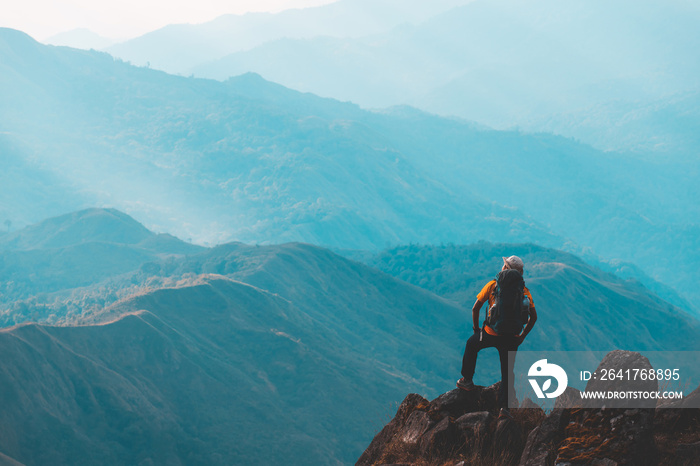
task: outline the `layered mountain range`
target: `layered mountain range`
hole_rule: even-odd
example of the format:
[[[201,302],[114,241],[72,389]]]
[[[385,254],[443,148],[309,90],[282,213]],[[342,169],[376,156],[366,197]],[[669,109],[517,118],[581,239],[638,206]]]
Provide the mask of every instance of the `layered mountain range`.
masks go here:
[[[471,325],[468,303],[508,253],[518,253],[528,262],[526,281],[534,296],[540,318],[523,348],[574,350],[627,348],[642,350],[696,350],[700,321],[635,284],[594,268],[570,254],[533,245],[413,246],[360,255],[373,268],[316,246],[294,243],[268,247],[231,243],[212,248],[195,247],[171,237],[154,234],[123,213],[113,210],[91,209],[48,220],[14,233],[2,242],[1,262],[14,254],[34,252],[32,267],[11,266],[13,283],[25,283],[22,300],[3,294],[3,307],[22,302],[2,315],[17,325],[1,330],[0,386],[9,405],[0,416],[0,452],[25,464],[68,464],[98,461],[102,464],[160,463],[257,464],[273,461],[322,464],[350,463],[356,460],[408,391],[433,397],[451,387],[459,372],[461,353]],[[481,355],[476,382],[487,385],[498,379],[496,353]],[[49,290],[41,272],[49,269],[55,277]],[[75,283],[76,271],[82,271],[92,279]]]
[[[437,2],[343,0],[319,8],[220,18],[208,24],[171,26],[110,50],[114,54],[43,45],[17,30],[0,29],[0,389],[5,406],[0,415],[0,464],[346,464],[356,461],[408,392],[412,423],[403,404],[392,425],[427,449],[428,456],[394,455],[404,440],[381,442],[368,464],[391,458],[428,460],[435,439],[472,425],[498,437],[493,403],[464,423],[459,391],[426,401],[455,386],[465,341],[471,334],[471,306],[478,291],[501,267],[502,257],[517,254],[526,261],[525,277],[540,317],[522,350],[577,350],[698,351],[700,293],[695,274],[700,255],[700,193],[697,182],[697,7],[686,1],[617,2],[441,0]],[[513,441],[512,457],[593,458],[576,441],[560,449],[567,430],[591,428],[590,419],[573,413],[526,420],[513,430],[535,438],[530,446]],[[661,430],[684,438],[682,458],[691,457],[698,434],[671,415]],[[488,386],[500,377],[495,351],[481,353],[475,383]],[[649,446],[650,418],[626,412],[625,425],[645,426],[639,442]],[[484,122],[499,128],[515,126],[579,137],[594,145],[551,134],[491,129]],[[405,105],[369,110],[357,106],[407,104],[478,120],[439,116]],[[299,90],[269,82],[251,69]],[[345,103],[298,90],[356,101]],[[458,411],[441,410],[455,399]]]
[[[79,263],[86,273],[101,264],[102,270],[111,268],[113,276],[71,294],[66,289],[37,295],[13,311],[14,321],[48,321],[47,307],[54,316],[76,299],[82,312],[61,316],[60,326],[26,323],[0,331],[3,359],[0,384],[9,407],[0,417],[0,451],[25,464],[74,464],[80,462],[110,464],[168,463],[173,464],[259,464],[271,461],[323,464],[349,463],[357,457],[396,399],[406,388],[434,394],[436,387],[450,383],[461,334],[459,307],[430,293],[317,247],[294,244],[270,248],[231,244],[197,254],[198,248],[151,248],[167,256],[153,262],[154,256],[142,253],[140,266],[132,264],[130,273],[124,274],[124,251],[143,251],[145,242],[160,238],[127,217],[114,211],[90,210],[51,220],[18,233],[2,246],[27,248],[45,261],[30,268],[12,267],[14,281],[31,283],[37,269],[64,275],[63,287],[71,287],[75,269],[66,265]],[[164,282],[164,269],[215,263],[214,272],[171,274],[172,280]],[[76,247],[110,243],[120,248],[102,249],[87,257]],[[85,296],[102,296],[92,308],[84,304]],[[139,284],[120,300],[113,292]],[[369,409],[375,416],[359,416],[358,406]]]
[[[116,298],[123,295],[130,284],[119,282],[116,278],[134,271],[146,262],[160,258],[178,257],[199,252],[205,248],[184,242],[168,234],[155,234],[127,215],[113,209],[89,209],[53,218],[0,237],[0,299],[7,308],[1,321],[3,325],[11,325],[29,320],[56,322],[76,313],[80,315],[93,305],[102,306],[110,295]],[[118,282],[109,286],[110,281]]]
[[[697,260],[697,205],[676,200],[697,197],[696,164],[689,161],[668,163],[603,152],[560,137],[488,130],[461,120],[440,118],[404,107],[378,112],[367,112],[356,106],[293,91],[248,74],[223,83],[175,76],[122,63],[106,54],[40,45],[18,31],[1,30],[1,144],[10,169],[0,175],[4,181],[2,215],[15,229],[46,217],[93,205],[115,206],[147,222],[152,229],[211,244],[235,240],[263,243],[301,241],[340,248],[379,249],[391,244],[489,241],[534,242],[583,254],[591,260],[609,262],[685,308],[687,304],[653,284],[655,279],[671,287],[687,302],[697,302],[691,277]]]
[[[312,316],[294,302],[261,289],[219,276],[204,276],[175,288],[157,290],[120,302],[116,320],[92,325],[57,327],[29,324],[0,332],[3,357],[2,384],[8,407],[1,416],[2,451],[25,464],[137,464],[145,462],[176,464],[260,464],[272,461],[321,464],[350,463],[395,398],[408,386],[422,392],[440,383],[434,374],[447,375],[447,362],[440,356],[452,349],[432,335],[424,335],[411,326],[427,317],[422,311],[430,307],[432,318],[456,320],[457,308],[417,290],[407,292],[395,303],[369,296],[359,314],[351,307],[317,310],[324,320]],[[401,323],[407,331],[388,333],[386,328],[369,324],[373,314],[378,321]],[[378,417],[357,415],[358,405],[371,410]],[[387,279],[374,287],[406,287]],[[420,346],[434,349],[434,357],[416,352]],[[458,330],[444,325],[447,334]]]
[[[3,98],[9,103],[2,118],[10,140],[28,161],[56,173],[84,197],[150,214],[152,226],[216,244],[227,239],[258,241],[306,240],[317,244],[368,247],[405,241],[413,237],[432,242],[448,236],[479,238],[494,236],[502,230],[514,240],[518,234],[530,240],[558,241],[554,235],[525,215],[473,195],[456,197],[451,190],[415,169],[380,133],[361,119],[366,113],[355,106],[292,92],[250,75],[230,83],[180,78],[120,63],[105,54],[42,46],[17,32],[6,31],[8,53],[2,63],[7,69]],[[2,215],[21,218],[26,223],[32,197],[18,196],[18,203]],[[443,225],[430,225],[429,219],[442,210]],[[28,98],[23,105],[14,107],[11,100],[23,94]],[[459,217],[447,215],[456,205],[463,214]]]
[[[298,9],[289,9],[276,13],[249,13],[241,15],[224,15],[203,24],[180,24],[170,25],[122,43],[104,48],[107,52],[139,66],[147,65],[175,74],[189,74],[194,66],[221,58],[232,53],[248,50],[272,41],[286,39],[309,39],[320,36],[329,36],[343,38],[356,38],[382,33],[401,25],[421,22],[426,18],[466,3],[471,0],[437,0],[428,4],[416,1],[382,0],[338,0],[321,6]]]
[[[388,0],[368,2],[344,0],[320,7],[269,14],[225,16],[201,25],[172,25],[108,49],[112,54],[139,65],[148,64],[169,72],[223,80],[247,72],[256,72],[273,81],[295,89],[357,103],[370,108],[407,104],[444,115],[457,115],[502,129],[515,126],[532,131],[545,131],[575,137],[600,148],[692,157],[695,152],[697,127],[698,64],[694,54],[699,44],[700,9],[693,2],[649,0],[645,1],[591,2],[537,0],[526,3],[510,0],[487,0],[420,3]]]

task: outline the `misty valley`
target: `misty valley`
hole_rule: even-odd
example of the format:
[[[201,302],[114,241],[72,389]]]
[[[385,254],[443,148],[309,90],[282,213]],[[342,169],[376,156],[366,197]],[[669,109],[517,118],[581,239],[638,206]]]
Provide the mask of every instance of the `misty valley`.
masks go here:
[[[443,0],[435,3],[343,0],[315,7],[223,16],[206,23],[171,25],[119,43],[103,42],[100,50],[43,44],[16,29],[0,28],[0,396],[0,464],[205,465],[292,464],[545,465],[697,464],[700,448],[700,391],[686,385],[687,400],[624,411],[565,405],[579,395],[571,388],[551,410],[518,393],[520,404],[504,418],[496,401],[502,377],[497,350],[481,351],[472,391],[456,387],[466,340],[472,336],[472,307],[480,291],[514,255],[524,262],[523,279],[537,306],[537,323],[519,348],[524,351],[606,351],[600,367],[612,371],[647,351],[700,352],[700,245],[698,29],[700,10],[690,2],[590,2]]]

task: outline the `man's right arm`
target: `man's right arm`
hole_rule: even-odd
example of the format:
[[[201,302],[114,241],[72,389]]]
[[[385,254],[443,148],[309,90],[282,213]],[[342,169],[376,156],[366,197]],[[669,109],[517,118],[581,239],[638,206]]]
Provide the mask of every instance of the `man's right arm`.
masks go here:
[[[473,324],[473,328],[475,332],[479,330],[479,316],[480,310],[484,303],[484,302],[477,299],[473,307],[472,312]]]

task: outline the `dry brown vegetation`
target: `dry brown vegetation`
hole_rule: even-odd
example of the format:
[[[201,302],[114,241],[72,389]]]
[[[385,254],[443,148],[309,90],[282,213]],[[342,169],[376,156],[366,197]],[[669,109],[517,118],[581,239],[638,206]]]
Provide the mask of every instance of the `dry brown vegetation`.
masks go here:
[[[608,429],[609,423],[605,422],[613,414],[608,410],[599,412],[581,422],[572,422],[565,429],[565,439],[559,444],[558,453],[558,460],[574,462],[589,462],[596,458],[605,457],[618,461],[623,459],[625,453],[609,448],[614,436]],[[572,419],[580,418],[584,409],[574,409],[572,413]]]

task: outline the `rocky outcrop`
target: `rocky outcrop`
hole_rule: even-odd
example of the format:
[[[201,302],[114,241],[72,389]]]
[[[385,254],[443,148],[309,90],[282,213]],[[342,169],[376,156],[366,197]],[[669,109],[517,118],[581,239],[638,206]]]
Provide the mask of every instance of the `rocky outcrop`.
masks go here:
[[[535,466],[546,464],[552,464],[556,456],[556,450],[551,446],[558,445],[564,438],[564,430],[568,423],[569,417],[569,411],[562,409],[554,409],[544,420],[541,424],[533,429],[528,436],[525,446],[520,459],[520,465]]]
[[[654,392],[658,390],[658,383],[655,379],[647,378],[626,377],[626,371],[648,371],[653,369],[648,359],[639,353],[619,350],[615,350],[607,354],[600,363],[595,372],[596,376],[591,378],[586,385],[586,392],[605,392],[609,391],[630,392]],[[647,399],[640,399],[624,398],[626,399],[606,400],[605,408],[634,408],[641,407],[654,409],[656,405],[656,400],[651,398]],[[600,406],[600,400],[588,400],[582,404],[584,408]],[[602,375],[611,373],[620,375],[620,377],[606,377]]]
[[[699,387],[682,400],[661,405],[655,410],[654,423],[655,441],[661,457],[667,458],[667,463],[680,466],[690,466],[700,464],[700,387]]]
[[[563,429],[563,440],[556,445],[556,453],[555,463],[574,464],[592,464],[596,461],[603,464],[618,464],[643,465],[656,463],[656,452],[653,439],[653,425],[655,400],[618,399],[620,400],[606,400],[604,408],[595,408],[596,404],[600,405],[601,400],[589,400],[581,404],[584,408],[569,408],[568,413],[568,423]],[[599,375],[610,371],[616,372],[634,368],[647,370],[652,368],[647,358],[638,353],[617,350],[609,353],[604,357],[595,372]],[[659,388],[656,380],[604,380],[599,376],[588,381],[586,388],[586,392],[603,391],[655,391]]]
[[[583,406],[579,390],[570,388],[562,395],[551,412],[547,416],[536,403],[526,397],[519,409],[511,409],[511,417],[499,416],[496,396],[499,387],[498,383],[488,387],[480,387],[468,392],[456,389],[448,392],[431,401],[414,394],[408,396],[401,405],[395,417],[375,438],[356,464],[363,466],[396,464],[454,466],[473,464],[477,465],[568,466],[596,465],[602,466],[669,464],[687,465],[700,464],[700,387],[682,401],[656,408],[642,402],[633,407],[611,403],[604,407]],[[651,367],[648,361],[638,353],[615,351],[607,354],[596,371]],[[656,382],[648,381],[641,385],[609,384],[594,379],[585,390],[656,390]]]
[[[567,387],[562,395],[557,398],[555,402],[554,409],[573,408],[581,407],[582,402],[581,399],[580,391],[573,387]]]
[[[409,394],[404,400],[399,407],[396,416],[376,436],[357,462],[358,465],[368,465],[373,464],[385,455],[385,451],[391,445],[398,443],[415,444],[414,436],[416,440],[427,430],[415,424],[419,423],[417,416],[421,413],[425,413],[429,403],[422,396],[415,394]],[[408,422],[409,418],[416,413],[410,424]]]
[[[500,417],[497,402],[497,395],[500,383],[487,387],[477,387],[469,392],[457,389],[448,392],[429,402],[414,393],[406,397],[393,420],[378,434],[358,461],[356,465],[402,464],[441,464],[457,459],[471,465],[476,459],[488,463],[517,464],[527,437],[527,425],[533,426],[540,420],[528,421],[526,416],[545,417],[540,408],[516,410],[516,418]]]

